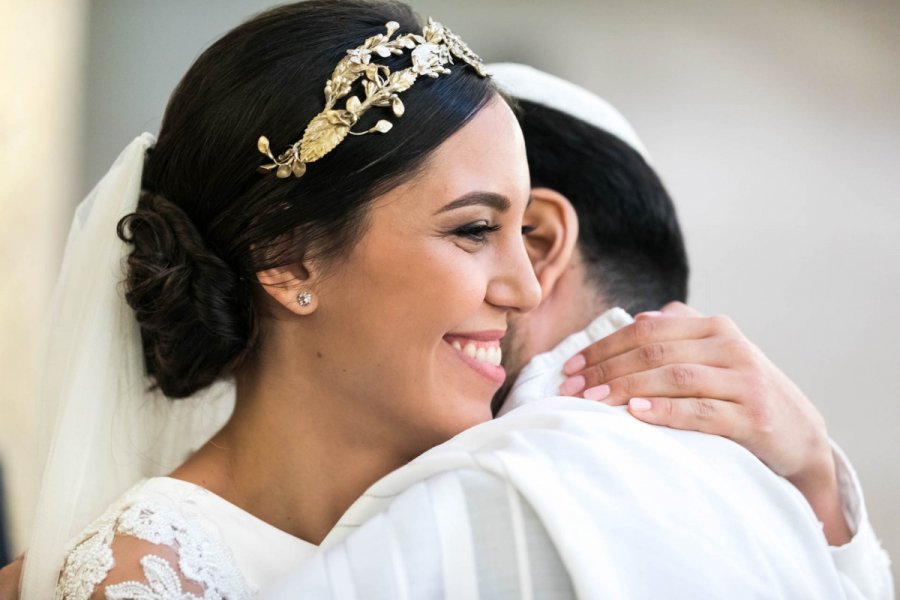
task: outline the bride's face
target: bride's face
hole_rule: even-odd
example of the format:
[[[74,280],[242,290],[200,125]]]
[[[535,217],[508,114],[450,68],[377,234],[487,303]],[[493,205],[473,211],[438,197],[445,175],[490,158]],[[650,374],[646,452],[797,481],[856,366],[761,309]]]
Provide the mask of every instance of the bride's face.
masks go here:
[[[530,189],[524,142],[514,115],[502,99],[496,98],[434,152],[419,177],[384,194],[372,204],[367,230],[348,257],[328,272],[317,289],[319,304],[315,313],[318,374],[328,379],[340,398],[350,402],[366,435],[386,436],[415,454],[491,417],[490,400],[506,376],[500,364],[500,338],[505,334],[509,315],[529,310],[539,302],[539,288],[526,254],[521,232]]]

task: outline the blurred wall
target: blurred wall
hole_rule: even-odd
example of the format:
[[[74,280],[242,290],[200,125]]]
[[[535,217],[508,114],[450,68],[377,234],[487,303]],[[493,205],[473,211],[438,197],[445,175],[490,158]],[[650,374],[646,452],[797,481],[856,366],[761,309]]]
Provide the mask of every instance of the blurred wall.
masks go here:
[[[80,162],[76,156],[81,117],[81,89],[86,3],[80,0],[8,0],[0,3],[0,188],[0,378],[0,460],[9,497],[8,509],[14,546],[20,550],[31,518],[31,506],[37,487],[36,437],[38,429],[36,399],[39,376],[39,341],[69,217],[78,187]]]
[[[900,450],[894,440],[900,428],[900,209],[900,68],[900,4],[888,1],[839,2],[835,0],[743,3],[650,0],[635,2],[557,0],[553,2],[413,0],[412,4],[456,30],[488,61],[523,61],[574,81],[605,96],[626,114],[646,143],[679,208],[693,266],[692,301],[701,311],[727,313],[801,386],[825,414],[832,435],[852,457],[865,486],[872,519],[891,555],[900,561]],[[74,203],[104,172],[123,146],[141,130],[156,130],[168,95],[194,58],[221,33],[271,2],[222,0],[214,4],[197,0],[93,0],[90,5],[80,183],[58,196]]]

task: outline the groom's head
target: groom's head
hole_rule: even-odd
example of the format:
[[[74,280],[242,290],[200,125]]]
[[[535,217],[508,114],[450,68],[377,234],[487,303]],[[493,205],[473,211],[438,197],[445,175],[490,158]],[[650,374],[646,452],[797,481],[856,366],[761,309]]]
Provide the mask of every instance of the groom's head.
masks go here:
[[[525,220],[535,230],[526,236],[526,244],[544,295],[540,307],[512,322],[503,353],[511,384],[518,371],[534,355],[552,348],[567,335],[585,327],[599,312],[617,305],[632,313],[659,308],[672,300],[686,301],[688,264],[674,205],[647,159],[647,155],[635,133],[617,111],[600,98],[563,80],[521,65],[497,65],[492,68],[495,80],[517,100],[519,121],[524,133],[532,182],[532,202]]]

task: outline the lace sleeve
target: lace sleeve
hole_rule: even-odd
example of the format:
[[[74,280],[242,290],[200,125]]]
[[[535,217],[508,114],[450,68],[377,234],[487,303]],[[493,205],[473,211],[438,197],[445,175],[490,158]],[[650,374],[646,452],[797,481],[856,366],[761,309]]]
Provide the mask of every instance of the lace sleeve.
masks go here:
[[[188,579],[179,568],[179,555],[175,548],[150,543],[140,539],[124,536],[116,536],[110,547],[114,565],[101,582],[95,586],[90,599],[95,600],[125,600],[134,598],[168,600],[202,600],[205,595],[205,589],[199,582]]]
[[[250,598],[250,593],[227,548],[212,538],[196,521],[167,505],[150,501],[126,502],[115,505],[80,536],[71,547],[64,564],[57,587],[56,600],[81,600],[96,599],[113,600],[139,598],[143,600],[209,600]]]

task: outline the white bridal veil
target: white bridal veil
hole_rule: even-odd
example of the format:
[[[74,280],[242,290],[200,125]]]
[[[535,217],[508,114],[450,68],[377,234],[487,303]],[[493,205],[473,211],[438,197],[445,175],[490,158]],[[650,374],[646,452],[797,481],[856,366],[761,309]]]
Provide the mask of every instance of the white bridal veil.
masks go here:
[[[115,235],[118,221],[137,207],[145,155],[156,139],[146,132],[131,142],[78,208],[72,222],[49,318],[41,385],[42,429],[41,449],[46,459],[24,571],[22,593],[25,599],[53,599],[57,576],[66,552],[67,543],[127,489],[143,478],[168,473],[223,423],[233,406],[233,387],[226,382],[184,401],[170,401],[161,394],[150,392],[144,369],[138,324],[124,298],[125,259],[130,248]]]

